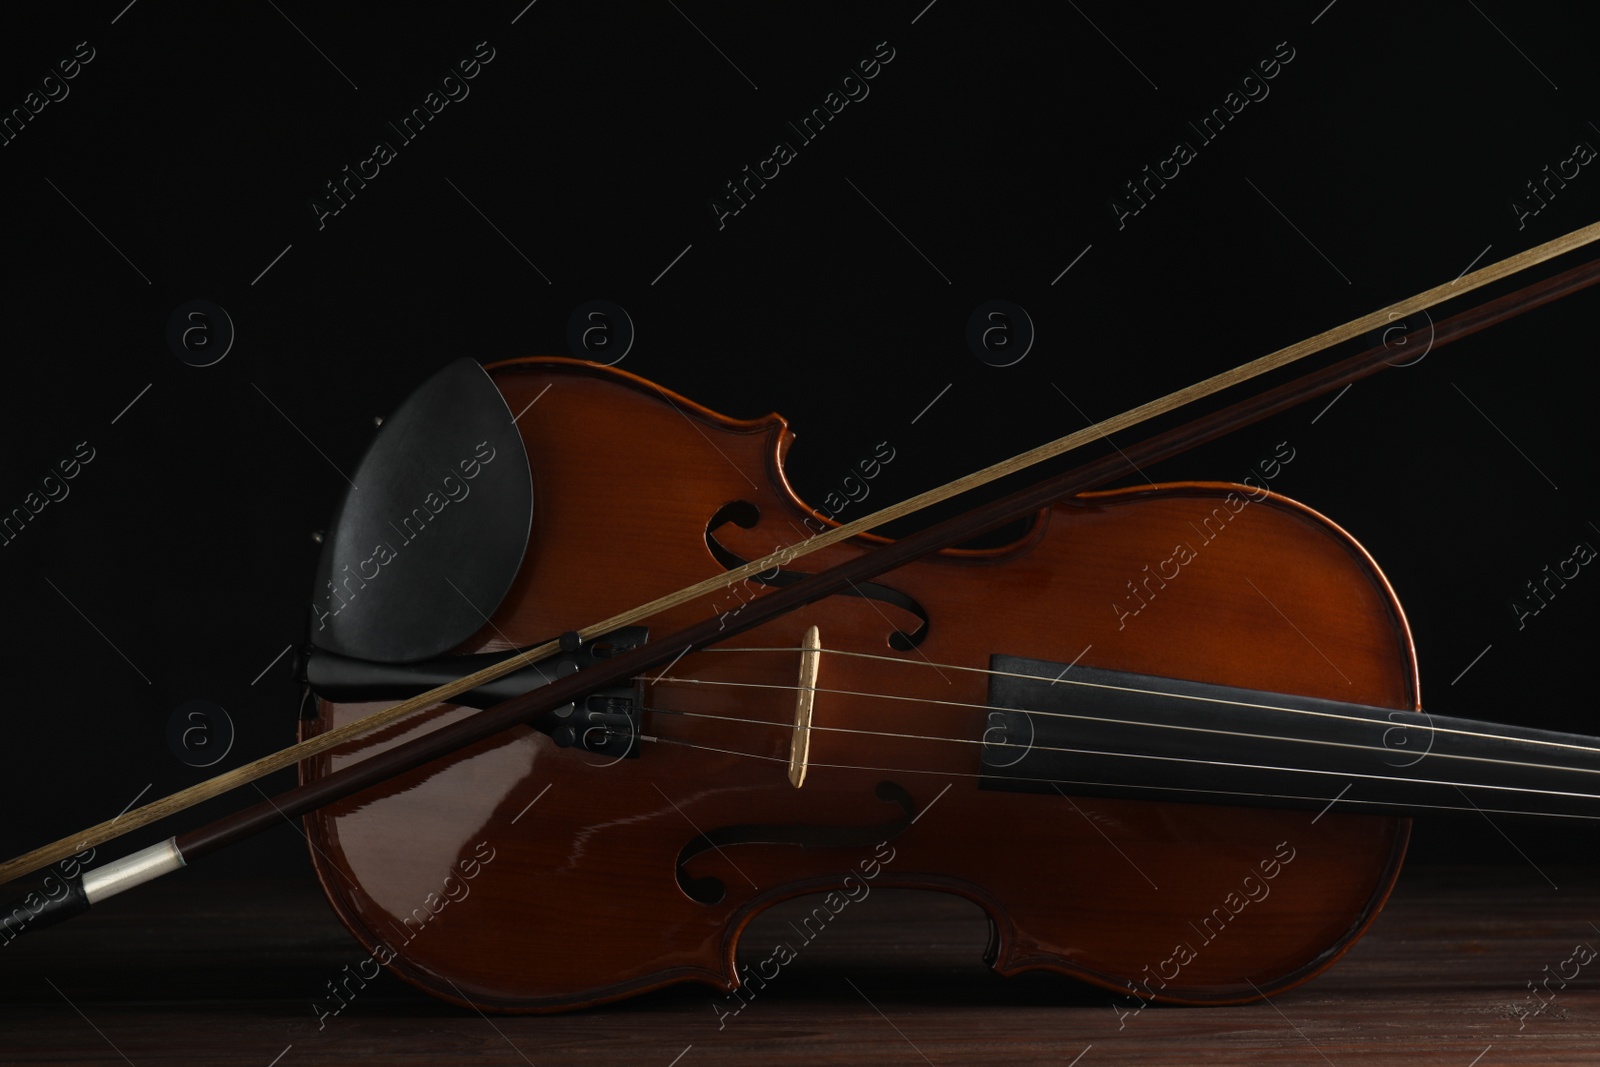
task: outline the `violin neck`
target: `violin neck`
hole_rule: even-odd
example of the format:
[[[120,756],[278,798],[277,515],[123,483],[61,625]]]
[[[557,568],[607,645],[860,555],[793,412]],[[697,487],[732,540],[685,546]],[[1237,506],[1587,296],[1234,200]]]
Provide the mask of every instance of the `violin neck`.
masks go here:
[[[994,655],[980,788],[1256,806],[1414,815],[1451,811],[1600,819],[1600,738],[1142,675],[1079,667],[1062,677],[1060,664]]]

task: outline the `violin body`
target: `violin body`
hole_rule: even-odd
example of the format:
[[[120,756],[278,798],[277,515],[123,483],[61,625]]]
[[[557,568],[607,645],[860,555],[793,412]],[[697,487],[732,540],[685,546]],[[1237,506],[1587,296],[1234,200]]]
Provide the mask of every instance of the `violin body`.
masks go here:
[[[1089,493],[1046,509],[1013,544],[982,550],[946,550],[879,577],[897,596],[832,596],[731,639],[732,650],[693,651],[642,682],[642,738],[636,758],[601,757],[529,729],[498,736],[306,816],[312,863],[336,912],[377,963],[438,997],[492,1011],[547,1012],[606,1002],[673,983],[698,980],[724,991],[765,982],[839,911],[883,887],[946,891],[975,902],[992,921],[988,962],[1002,974],[1051,969],[1140,1000],[1236,1004],[1295,985],[1328,967],[1372,922],[1397,878],[1411,823],[1403,817],[979,789],[994,654],[1412,710],[1419,701],[1410,632],[1392,591],[1366,552],[1328,519],[1277,495],[1216,482]],[[748,561],[797,542],[826,521],[791,492],[782,465],[793,435],[781,417],[731,420],[621,371],[564,359],[527,359],[489,368],[525,438],[536,502],[529,548],[509,596],[462,653],[527,646],[726,570],[707,539],[714,515],[738,515],[713,531],[720,550]],[[445,704],[301,765],[307,781],[471,712]],[[736,968],[740,932],[765,907],[807,893],[817,908],[784,946],[753,945],[761,962]],[[791,784],[803,642],[813,626],[821,642],[803,783]],[[738,608],[760,589],[740,586],[649,620],[664,633]],[[301,733],[321,733],[377,706],[322,702]],[[794,566],[812,573],[870,548],[871,538],[830,545]],[[1190,548],[1174,577],[1175,544]]]

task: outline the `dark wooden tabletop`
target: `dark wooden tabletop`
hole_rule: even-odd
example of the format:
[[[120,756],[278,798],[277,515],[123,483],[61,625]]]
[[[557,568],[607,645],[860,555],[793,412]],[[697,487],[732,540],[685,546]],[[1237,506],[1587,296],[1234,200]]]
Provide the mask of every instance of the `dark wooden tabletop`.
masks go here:
[[[682,986],[606,1007],[557,1016],[486,1017],[433,1000],[384,973],[356,993],[344,1009],[319,1020],[313,1002],[331,1006],[325,985],[363,955],[309,882],[297,880],[236,884],[183,875],[103,904],[88,916],[0,948],[0,1064],[242,1064],[289,1067],[311,1064],[636,1064],[647,1065],[878,1063],[889,1064],[1332,1064],[1364,1062],[1482,1066],[1600,1063],[1600,961],[1578,963],[1575,948],[1600,942],[1600,877],[1584,869],[1411,866],[1371,932],[1330,972],[1267,1003],[1235,1008],[1152,1008],[1120,1015],[1106,994],[1048,974],[1001,980],[981,964],[987,922],[973,905],[932,894],[881,892],[846,913],[720,1029],[712,989]],[[744,942],[753,961],[783,928],[795,902],[763,915]]]

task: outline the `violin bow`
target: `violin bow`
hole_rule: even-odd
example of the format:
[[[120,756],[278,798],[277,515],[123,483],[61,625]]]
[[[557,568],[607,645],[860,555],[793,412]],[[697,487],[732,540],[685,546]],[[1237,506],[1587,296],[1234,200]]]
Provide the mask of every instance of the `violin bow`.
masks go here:
[[[1055,501],[1100,485],[1137,467],[1165,459],[1390,366],[1391,349],[1382,344],[1096,460],[869,551],[855,558],[754,598],[731,620],[716,617],[628,651],[218,820],[96,868],[61,877],[67,892],[46,886],[44,906],[17,919],[18,910],[0,918],[0,928],[8,937],[82,913],[93,903],[183,866],[189,861],[447,754],[606,687],[918,558],[1028,515]],[[1600,240],[1600,223],[1594,223],[1402,300],[805,540],[530,649],[426,692],[310,738],[0,864],[2,885],[400,720],[582,641],[593,640],[933,505],[1161,416]],[[1600,281],[1598,259],[1460,313],[1433,325],[1431,343],[1435,348]]]

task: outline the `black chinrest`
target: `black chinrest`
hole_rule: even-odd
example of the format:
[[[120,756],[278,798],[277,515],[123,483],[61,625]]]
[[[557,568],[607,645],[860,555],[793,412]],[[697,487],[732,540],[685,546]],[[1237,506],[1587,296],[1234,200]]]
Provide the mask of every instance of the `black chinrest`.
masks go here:
[[[533,504],[531,472],[522,439],[504,399],[482,367],[469,358],[448,364],[411,394],[385,422],[356,469],[326,533],[313,587],[310,641],[317,648],[362,660],[395,663],[434,658],[458,646],[483,627],[509,591],[529,542]]]

